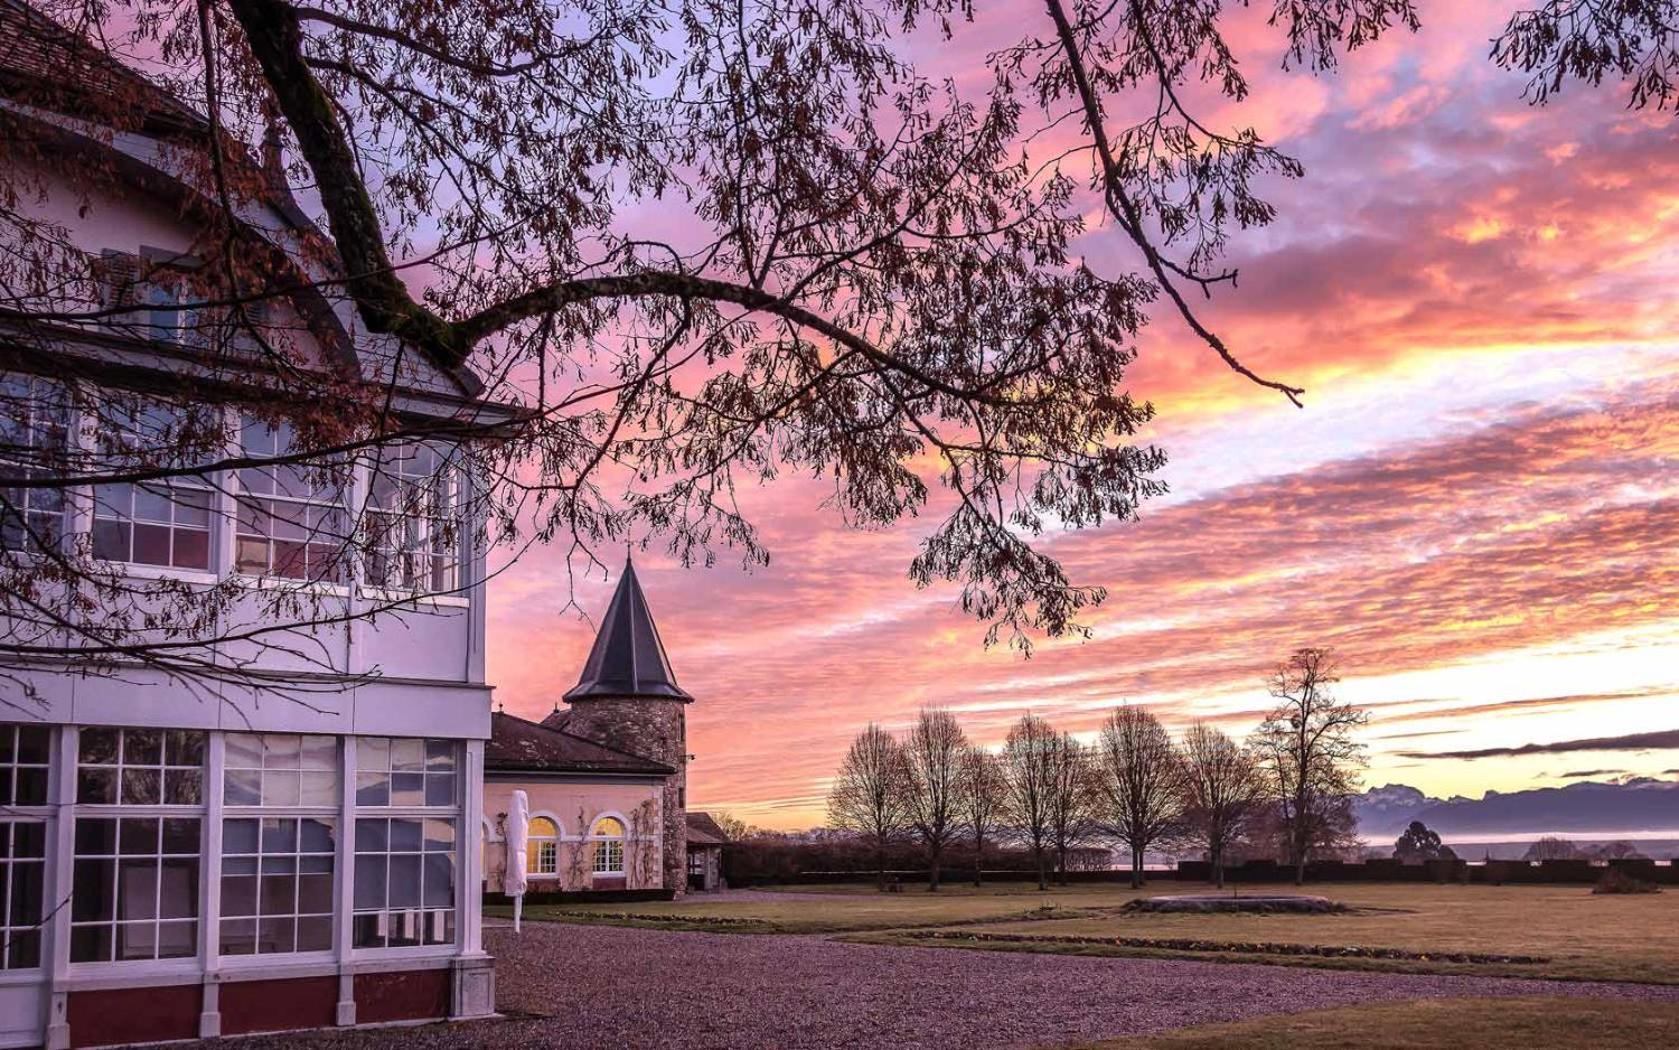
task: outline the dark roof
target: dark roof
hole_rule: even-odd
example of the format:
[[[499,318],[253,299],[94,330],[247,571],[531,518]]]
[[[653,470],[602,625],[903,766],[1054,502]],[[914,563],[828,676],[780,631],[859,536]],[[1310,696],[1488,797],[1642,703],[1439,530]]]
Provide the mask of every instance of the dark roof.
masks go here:
[[[78,33],[63,26],[22,0],[0,0],[0,92],[43,109],[75,115],[91,115],[102,119],[114,117],[127,124],[163,134],[175,133],[208,134],[207,119]]]
[[[691,811],[686,813],[687,829],[687,841],[689,845],[723,845],[729,841],[727,835],[709,813]]]
[[[491,772],[614,773],[656,775],[671,775],[676,771],[669,765],[623,751],[502,712],[492,712],[491,737],[485,745],[485,770]]]
[[[693,698],[678,686],[631,562],[627,557],[623,574],[605,615],[579,681],[564,697],[569,700],[597,697],[625,697],[670,698],[689,701]]]
[[[570,719],[571,713],[569,709],[561,708],[556,706],[555,710],[543,719],[540,724],[545,727],[557,731],[564,730]]]

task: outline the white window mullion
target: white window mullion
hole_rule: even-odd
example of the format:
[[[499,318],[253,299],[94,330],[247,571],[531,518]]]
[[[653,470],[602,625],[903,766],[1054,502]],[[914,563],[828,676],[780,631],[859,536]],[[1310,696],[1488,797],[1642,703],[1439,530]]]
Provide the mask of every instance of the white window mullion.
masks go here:
[[[220,965],[220,899],[222,860],[225,750],[225,734],[212,732],[207,743],[207,761],[204,794],[205,805],[204,860],[201,870],[200,905],[200,951],[206,972],[214,972]]]
[[[334,946],[335,955],[342,963],[350,960],[353,950],[355,837],[357,765],[356,737],[343,735],[340,739],[342,780],[340,824],[335,862],[335,913]]]

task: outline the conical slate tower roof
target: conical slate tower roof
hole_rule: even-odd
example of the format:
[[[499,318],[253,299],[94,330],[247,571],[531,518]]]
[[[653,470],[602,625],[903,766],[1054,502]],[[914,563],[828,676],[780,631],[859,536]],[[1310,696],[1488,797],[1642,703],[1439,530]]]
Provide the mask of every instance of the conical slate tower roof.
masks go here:
[[[691,696],[678,686],[631,561],[627,559],[623,574],[603,620],[579,681],[565,696],[567,701],[599,697],[636,697],[692,700]]]

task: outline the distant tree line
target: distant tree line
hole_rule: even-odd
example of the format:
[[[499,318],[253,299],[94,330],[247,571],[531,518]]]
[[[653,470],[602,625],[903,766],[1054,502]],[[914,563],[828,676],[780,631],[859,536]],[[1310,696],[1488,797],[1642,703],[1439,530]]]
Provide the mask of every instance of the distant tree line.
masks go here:
[[[928,872],[928,890],[936,891],[955,847],[971,860],[975,885],[980,883],[988,849],[1014,848],[1029,854],[1041,890],[1066,877],[1093,844],[1122,850],[1128,857],[1133,887],[1143,884],[1145,857],[1152,851],[1199,850],[1211,863],[1213,881],[1222,886],[1225,866],[1235,854],[1286,859],[1302,882],[1311,857],[1356,848],[1356,823],[1351,804],[1365,752],[1353,734],[1368,721],[1364,711],[1334,698],[1331,687],[1338,680],[1333,655],[1326,649],[1301,649],[1292,654],[1266,681],[1276,706],[1244,742],[1205,722],[1194,722],[1178,739],[1146,708],[1121,703],[1088,743],[1032,714],[1020,717],[997,749],[978,746],[949,709],[928,707],[900,737],[872,723],[855,737],[835,777],[828,801],[829,824],[869,849],[882,887],[892,859],[911,847]]]

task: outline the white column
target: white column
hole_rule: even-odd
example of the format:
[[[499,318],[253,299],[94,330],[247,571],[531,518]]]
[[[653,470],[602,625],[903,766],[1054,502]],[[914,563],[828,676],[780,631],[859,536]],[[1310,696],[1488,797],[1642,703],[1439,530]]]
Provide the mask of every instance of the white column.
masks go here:
[[[356,801],[356,737],[340,736],[342,786],[339,831],[335,861],[335,885],[336,897],[334,943],[335,955],[339,962],[340,988],[336,1019],[338,1025],[352,1025],[357,1023],[352,980],[349,965],[353,953],[354,859],[354,845]]]
[[[462,796],[460,827],[457,836],[459,859],[457,867],[457,928],[460,932],[460,950],[463,955],[481,952],[482,901],[481,896],[482,879],[483,773],[484,740],[467,740],[461,772]]]
[[[214,981],[219,966],[220,875],[222,866],[223,794],[225,759],[225,735],[219,731],[207,734],[203,798],[205,805],[199,905],[200,953],[206,978],[200,1024],[200,1038],[211,1038],[221,1035],[218,989]]]
[[[67,993],[63,990],[69,971],[74,842],[74,804],[76,796],[76,762],[78,750],[78,732],[74,726],[61,726],[57,735],[55,758],[49,797],[54,804],[55,819],[51,825],[44,876],[45,904],[51,913],[44,932],[45,961],[50,975],[48,1020],[44,1043],[49,1050],[63,1050],[69,1046],[70,1035],[67,1014]]]

